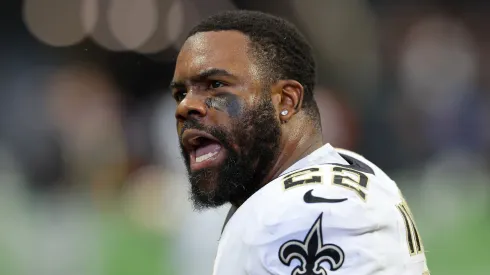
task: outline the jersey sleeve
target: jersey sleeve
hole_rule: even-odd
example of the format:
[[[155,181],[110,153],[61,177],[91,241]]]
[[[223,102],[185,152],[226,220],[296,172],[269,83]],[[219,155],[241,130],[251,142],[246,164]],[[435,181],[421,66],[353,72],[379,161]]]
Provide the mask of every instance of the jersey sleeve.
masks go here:
[[[249,249],[246,266],[247,274],[254,275],[272,274],[283,275],[317,274],[321,275],[334,274],[341,275],[422,274],[426,263],[422,259],[419,264],[407,266],[408,252],[401,247],[400,226],[395,207],[386,207],[382,204],[367,203],[359,194],[347,188],[325,184],[299,186],[290,191],[286,190],[270,209],[262,212],[257,211],[256,227],[243,236],[243,240]],[[328,174],[326,181],[332,180]],[[375,177],[369,180],[376,181]]]

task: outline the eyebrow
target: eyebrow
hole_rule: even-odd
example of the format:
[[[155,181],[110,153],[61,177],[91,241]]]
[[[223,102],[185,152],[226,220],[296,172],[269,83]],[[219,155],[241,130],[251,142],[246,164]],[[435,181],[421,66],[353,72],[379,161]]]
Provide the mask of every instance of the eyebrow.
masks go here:
[[[226,70],[222,69],[215,68],[211,68],[200,72],[200,73],[190,78],[192,82],[198,82],[211,77],[222,76],[230,77],[236,79],[237,77],[231,73]],[[173,81],[169,84],[170,89],[176,89],[180,88],[185,87],[185,85],[183,81]]]

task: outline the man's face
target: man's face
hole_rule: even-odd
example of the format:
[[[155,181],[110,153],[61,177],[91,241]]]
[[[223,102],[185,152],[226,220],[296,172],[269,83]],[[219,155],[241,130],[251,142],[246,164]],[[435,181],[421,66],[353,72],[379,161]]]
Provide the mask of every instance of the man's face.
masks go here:
[[[191,195],[196,208],[215,207],[228,202],[242,203],[259,188],[278,153],[281,130],[279,120],[272,102],[268,85],[263,85],[263,77],[257,64],[250,58],[248,40],[245,35],[234,31],[196,33],[186,41],[179,54],[172,83],[172,93],[177,103],[176,118],[181,150],[188,172],[191,185]]]

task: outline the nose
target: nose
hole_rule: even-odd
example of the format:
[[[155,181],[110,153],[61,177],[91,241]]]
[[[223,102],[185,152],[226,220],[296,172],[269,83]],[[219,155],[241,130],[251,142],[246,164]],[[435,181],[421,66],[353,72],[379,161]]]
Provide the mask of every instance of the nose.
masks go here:
[[[192,116],[199,117],[205,117],[207,110],[204,97],[197,95],[190,91],[183,100],[179,103],[177,107],[175,116],[178,121],[184,121],[188,119]]]

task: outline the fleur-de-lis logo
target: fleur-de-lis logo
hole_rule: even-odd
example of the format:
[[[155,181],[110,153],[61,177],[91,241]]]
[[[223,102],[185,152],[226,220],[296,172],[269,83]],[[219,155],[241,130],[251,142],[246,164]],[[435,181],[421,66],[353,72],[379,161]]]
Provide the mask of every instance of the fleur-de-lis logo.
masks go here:
[[[327,275],[327,270],[321,266],[321,263],[325,262],[329,263],[331,272],[332,271],[338,270],[342,265],[344,261],[344,252],[339,246],[332,244],[323,244],[322,227],[322,215],[321,213],[309,231],[304,241],[290,240],[282,245],[279,251],[279,258],[282,263],[289,266],[294,258],[300,260],[300,265],[294,268],[291,275]]]

